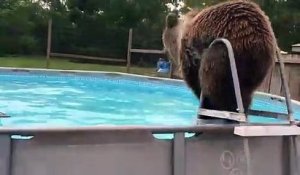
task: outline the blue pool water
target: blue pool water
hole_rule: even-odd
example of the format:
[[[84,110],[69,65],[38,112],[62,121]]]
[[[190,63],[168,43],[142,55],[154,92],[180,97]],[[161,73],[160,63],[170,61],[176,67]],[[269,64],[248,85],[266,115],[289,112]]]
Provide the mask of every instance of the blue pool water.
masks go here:
[[[197,102],[196,100],[186,87],[181,84],[170,84],[154,81],[138,81],[130,78],[115,76],[107,76],[103,75],[95,76],[52,74],[12,73],[1,72],[0,75],[0,111],[12,116],[1,120],[2,124],[6,126],[77,126],[100,125],[186,125],[193,124],[196,112]]]
[[[2,125],[7,126],[78,126],[101,125],[189,125],[195,124],[198,102],[189,89],[181,82],[166,82],[154,80],[149,80],[145,78],[135,78],[127,76],[115,76],[102,74],[88,75],[53,73],[38,73],[16,72],[0,71],[0,111],[9,114],[10,118],[1,119]],[[257,109],[281,112],[286,112],[285,103],[277,100],[271,100],[266,96],[260,95],[256,95],[251,108]],[[252,116],[251,122],[272,122],[276,120],[272,119],[265,119]],[[295,117],[300,119],[300,105],[293,104],[295,111]]]

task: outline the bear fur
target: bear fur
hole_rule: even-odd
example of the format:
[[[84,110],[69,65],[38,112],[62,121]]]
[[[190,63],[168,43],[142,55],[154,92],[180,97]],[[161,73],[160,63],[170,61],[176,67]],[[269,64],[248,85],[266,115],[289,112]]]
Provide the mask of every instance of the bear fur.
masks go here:
[[[166,26],[163,32],[163,43],[166,50],[175,63],[179,65],[183,78],[195,95],[199,98],[202,90],[203,95],[203,99],[202,107],[208,109],[221,110],[237,112],[237,106],[227,49],[223,43],[216,44],[209,48],[212,41],[217,38],[225,38],[229,40],[233,48],[240,86],[244,109],[246,114],[251,104],[253,92],[257,89],[273,66],[275,61],[275,57],[277,46],[276,39],[269,19],[256,3],[244,0],[234,0],[220,3],[201,10],[194,10],[182,16],[170,13],[166,18]]]

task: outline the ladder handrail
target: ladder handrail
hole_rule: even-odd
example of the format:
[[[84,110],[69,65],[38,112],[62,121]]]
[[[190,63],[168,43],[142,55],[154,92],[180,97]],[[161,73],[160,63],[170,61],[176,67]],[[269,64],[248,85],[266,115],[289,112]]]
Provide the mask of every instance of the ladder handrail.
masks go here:
[[[276,51],[276,56],[278,61],[280,65],[280,70],[279,68],[280,72],[281,80],[282,81],[285,95],[285,98],[288,114],[290,124],[295,124],[295,119],[294,121],[292,106],[290,94],[289,88],[287,83],[286,78],[284,75],[284,65],[282,61],[279,53],[280,53],[278,49]]]
[[[228,39],[222,38],[216,38],[209,46],[210,49],[214,44],[219,43],[224,43],[227,49],[228,53],[229,60],[230,62],[230,66],[232,74],[233,81],[235,94],[237,105],[237,109],[238,113],[242,113],[243,114],[245,113],[243,104],[242,100],[240,87],[237,70],[235,61],[233,49],[231,44]],[[203,95],[201,91],[200,98],[200,108],[202,108],[203,99]],[[246,123],[247,121],[247,116],[246,118]]]
[[[233,81],[235,94],[237,105],[237,109],[238,113],[245,113],[243,104],[242,99],[240,87],[237,70],[236,65],[233,48],[229,40],[225,38],[216,38],[209,46],[210,49],[214,44],[218,43],[222,43],[225,44],[226,48],[227,48],[230,65]],[[277,49],[276,53],[276,57],[280,65],[280,70],[281,82],[282,80],[285,95],[285,99],[288,113],[288,120],[290,124],[295,124],[295,119],[294,121],[293,114],[292,105],[291,101],[289,88],[285,77],[284,74],[284,65],[280,57],[278,49]],[[200,98],[200,108],[202,108],[203,99],[203,95],[201,91]],[[248,122],[248,118],[246,115],[246,122]],[[255,111],[258,112],[260,111]]]
[[[217,38],[219,39],[215,39],[210,45],[209,48],[210,48],[215,44],[220,42],[224,43],[227,48],[229,60],[230,61],[230,65],[233,81],[235,93],[237,105],[238,109],[237,109],[239,113],[244,113],[244,108],[242,100],[240,87],[238,75],[236,65],[233,49],[231,44],[228,39],[222,38]]]

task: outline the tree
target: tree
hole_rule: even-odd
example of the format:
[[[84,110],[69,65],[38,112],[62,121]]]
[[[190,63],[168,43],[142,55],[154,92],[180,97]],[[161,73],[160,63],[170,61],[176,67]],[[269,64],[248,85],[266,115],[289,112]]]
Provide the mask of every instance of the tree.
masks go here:
[[[165,3],[174,2],[176,0],[153,0],[149,1],[141,0],[2,0],[0,4],[0,54],[45,54],[47,39],[47,24],[50,17],[53,19],[52,47],[56,52],[74,53],[99,56],[123,58],[126,57],[128,33],[129,28],[134,28],[133,43],[134,48],[139,48],[162,49],[161,35],[163,30],[165,17],[168,11]],[[300,41],[300,5],[299,0],[256,0],[270,18],[280,47],[286,51],[290,51],[291,45]],[[183,0],[187,5],[193,8],[203,8],[207,6],[215,4],[225,0]]]

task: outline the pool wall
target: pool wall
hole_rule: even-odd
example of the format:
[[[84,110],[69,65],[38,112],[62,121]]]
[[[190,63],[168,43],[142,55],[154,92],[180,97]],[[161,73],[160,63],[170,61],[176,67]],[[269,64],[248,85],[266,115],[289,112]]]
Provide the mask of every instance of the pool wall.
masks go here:
[[[10,128],[0,128],[0,139],[1,144],[0,151],[0,175],[7,175],[93,175],[97,174],[114,175],[185,175],[244,175],[286,175],[293,174],[297,171],[293,167],[293,163],[299,164],[299,155],[293,154],[293,150],[290,145],[289,138],[285,136],[253,137],[248,137],[249,145],[249,155],[247,160],[247,154],[244,143],[244,137],[238,136],[233,134],[234,128],[229,126],[215,127],[211,126],[202,127],[180,128],[163,128],[159,127],[155,128],[139,127],[99,127],[77,128],[20,128],[16,129]],[[160,140],[156,139],[151,135],[154,133],[175,133],[174,139],[168,140]],[[198,137],[184,138],[183,131],[203,131],[204,133]],[[10,134],[33,135],[32,139],[23,140],[17,139],[11,139]],[[296,141],[296,145],[300,144],[298,135]]]

